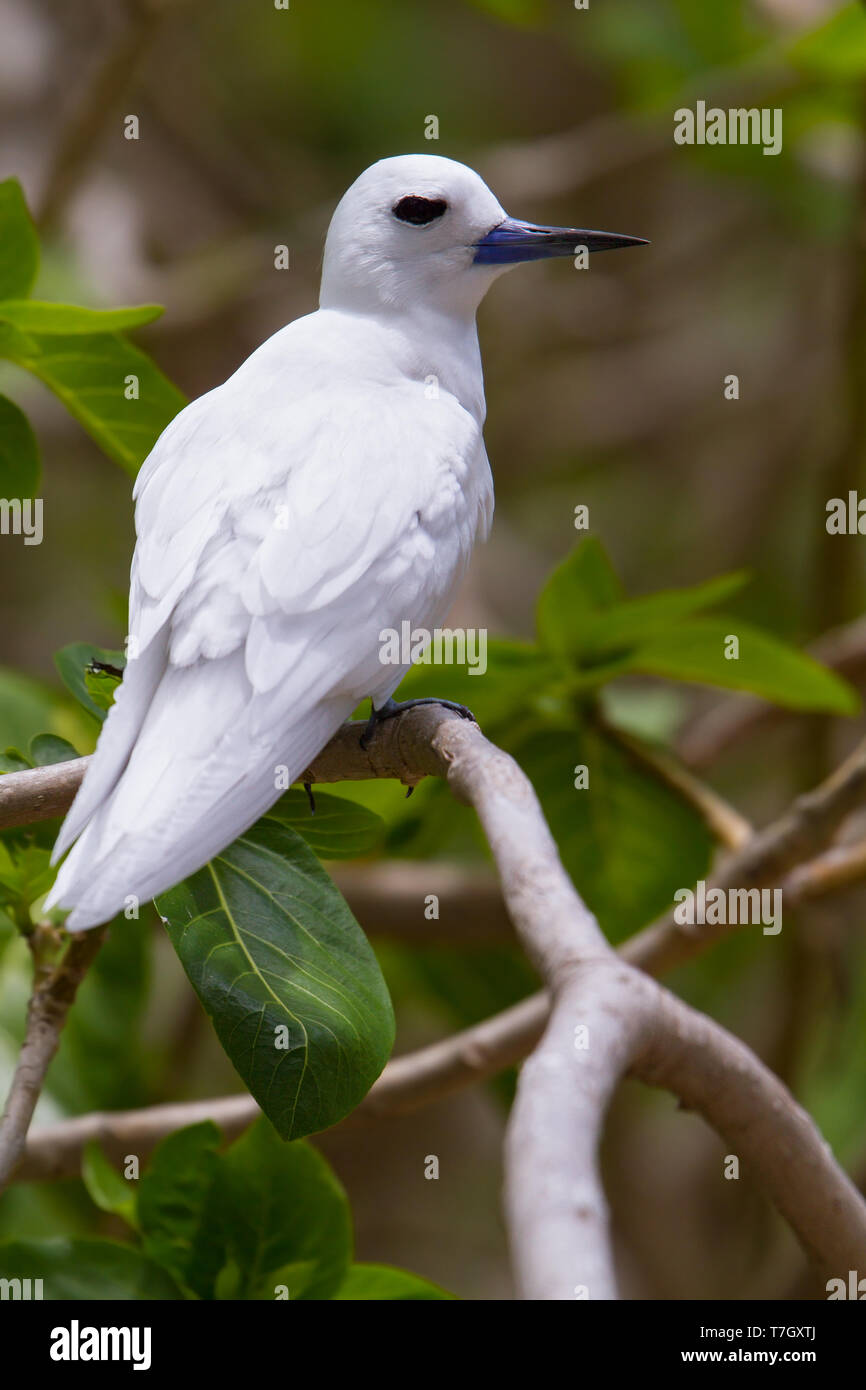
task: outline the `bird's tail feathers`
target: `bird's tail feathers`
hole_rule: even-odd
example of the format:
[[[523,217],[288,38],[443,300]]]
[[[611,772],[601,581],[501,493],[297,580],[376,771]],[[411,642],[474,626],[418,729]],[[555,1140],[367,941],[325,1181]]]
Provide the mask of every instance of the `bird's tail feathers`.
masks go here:
[[[275,738],[272,731],[267,741],[239,738],[241,713],[203,761],[193,764],[182,756],[155,782],[139,775],[160,751],[152,748],[147,723],[122,774],[92,816],[60,870],[48,904],[73,909],[65,924],[68,930],[85,929],[106,922],[132,902],[143,903],[191,875],[246,830],[278,799],[283,785],[289,785],[300,775],[352,710],[352,701],[334,697],[307,708]],[[141,794],[142,781],[149,783],[145,799]],[[140,823],[130,811],[136,806]]]

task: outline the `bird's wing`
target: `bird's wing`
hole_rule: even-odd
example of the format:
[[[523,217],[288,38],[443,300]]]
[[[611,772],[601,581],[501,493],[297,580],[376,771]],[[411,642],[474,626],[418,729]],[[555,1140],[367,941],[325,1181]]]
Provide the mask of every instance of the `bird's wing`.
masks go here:
[[[240,374],[185,410],[161,437],[136,483],[138,541],[132,571],[129,665],[90,767],[58,840],[57,854],[81,835],[58,877],[52,901],[77,907],[67,925],[89,926],[114,914],[127,896],[150,897],[196,869],[256,819],[279,795],[276,768],[293,781],[383,672],[377,658],[379,630],[406,617],[422,623],[439,609],[466,560],[485,505],[478,483],[480,439],[476,422],[449,398],[419,426],[417,392],[411,387],[376,392],[357,385],[305,394],[303,400],[251,409]]]

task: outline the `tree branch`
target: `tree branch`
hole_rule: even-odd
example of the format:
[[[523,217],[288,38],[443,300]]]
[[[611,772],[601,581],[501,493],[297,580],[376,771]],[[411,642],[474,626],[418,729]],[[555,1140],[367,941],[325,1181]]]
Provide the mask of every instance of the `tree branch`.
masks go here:
[[[477,727],[435,707],[424,707],[382,726],[366,752],[358,745],[359,724],[345,726],[304,776],[312,781],[390,775],[410,784],[427,775],[444,776],[456,797],[473,805],[490,842],[508,912],[525,948],[549,985],[554,1007],[543,1039],[522,1074],[508,1132],[506,1200],[520,1287],[529,1298],[573,1298],[575,1287],[586,1286],[594,1298],[616,1296],[606,1210],[595,1154],[608,1100],[621,1075],[630,1074],[667,1087],[706,1116],[751,1168],[821,1269],[835,1272],[866,1256],[866,1206],[830,1155],[814,1125],[782,1085],[744,1045],[679,1001],[614,954],[566,875],[530,783],[510,757],[487,742]],[[818,789],[797,801],[788,815],[731,858],[720,881],[778,877],[826,844],[843,818],[866,794],[866,744]],[[362,1114],[414,1103],[420,1093],[443,1094],[465,1074],[467,1059],[448,1042],[425,1051],[420,1080],[418,1057],[395,1060],[362,1106]],[[681,955],[681,935],[664,923],[636,937],[629,952],[658,969]],[[513,1018],[503,1030],[502,1016],[483,1025],[489,1043],[476,1076],[495,1070],[494,1053],[515,1037]],[[545,1006],[543,998],[520,1005],[520,1048],[529,1047]],[[686,954],[699,949],[713,936],[712,928],[687,941]],[[776,1163],[778,1134],[783,1134],[786,1164]]]
[[[828,845],[845,818],[866,799],[866,740],[858,746],[845,762],[816,788],[798,797],[780,819],[755,834],[742,850],[731,856],[707,886],[724,890],[772,885],[782,888],[783,899],[791,906],[804,887],[788,877],[793,869],[811,859]],[[687,926],[676,922],[673,912],[639,934],[626,944],[623,954],[629,962],[657,975],[696,956],[708,945],[726,936],[733,929],[728,925]]]
[[[542,1035],[548,1012],[546,995],[538,994],[471,1028],[389,1062],[360,1105],[338,1127],[355,1126],[415,1110],[489,1078],[523,1059]],[[164,1137],[180,1128],[204,1120],[213,1120],[231,1140],[259,1116],[259,1106],[246,1093],[213,1099],[166,1104],[122,1112],[96,1112],[35,1129],[27,1142],[26,1154],[15,1175],[16,1180],[53,1179],[79,1175],[83,1148],[92,1140],[100,1141],[111,1160],[120,1163],[130,1152],[144,1158]]]
[[[72,939],[59,963],[53,967],[44,965],[40,958],[39,928],[30,941],[34,956],[34,988],[28,1007],[26,1033],[0,1123],[0,1191],[6,1186],[24,1151],[27,1133],[49,1065],[58,1048],[62,1028],[79,986],[102,943],[105,929],[101,928]]]
[[[550,1017],[550,996],[542,990],[485,1021],[390,1062],[358,1108],[342,1122],[341,1126],[415,1110],[494,1076],[527,1057],[539,1041]],[[160,1105],[122,1112],[96,1112],[32,1130],[23,1160],[14,1176],[16,1180],[74,1177],[79,1173],[83,1147],[92,1139],[100,1140],[110,1157],[120,1161],[129,1151],[146,1156],[160,1140],[176,1129],[211,1118],[231,1139],[261,1113],[252,1098],[244,1094],[211,1099]],[[791,907],[849,887],[866,878],[866,841],[837,847],[794,870],[782,887],[785,900]],[[642,932],[619,948],[619,953],[651,975],[661,970],[663,960],[642,947]],[[471,886],[473,875],[454,869],[451,887],[458,912],[462,885]],[[423,893],[410,882],[406,889],[415,904]],[[445,927],[457,940],[462,917]],[[410,933],[396,924],[395,933],[409,939]],[[411,881],[422,866],[409,864]],[[501,894],[495,889],[496,901],[503,912]],[[400,912],[405,905],[397,898]]]

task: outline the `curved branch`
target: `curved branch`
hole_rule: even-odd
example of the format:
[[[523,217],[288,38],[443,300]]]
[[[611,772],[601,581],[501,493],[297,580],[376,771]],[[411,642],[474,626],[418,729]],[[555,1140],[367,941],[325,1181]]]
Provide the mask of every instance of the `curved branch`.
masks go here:
[[[508,912],[527,951],[550,988],[554,1008],[542,1041],[521,1077],[509,1128],[506,1191],[514,1253],[522,1292],[529,1298],[573,1298],[575,1287],[586,1286],[594,1298],[616,1296],[606,1208],[594,1154],[608,1101],[618,1080],[625,1072],[668,1087],[702,1112],[739,1150],[821,1269],[835,1271],[866,1255],[866,1206],[833,1160],[815,1127],[784,1087],[743,1044],[681,1003],[612,951],[566,875],[531,785],[514,760],[484,739],[478,727],[434,706],[415,709],[383,726],[367,751],[359,749],[357,724],[344,726],[304,776],[312,781],[390,775],[410,784],[429,774],[443,776],[458,799],[472,803],[490,842]],[[840,822],[866,794],[866,744],[819,788],[796,802],[789,814],[731,858],[719,881],[741,883],[782,875],[827,843]],[[426,1052],[424,1082],[419,1086],[417,1057],[391,1063],[361,1111],[413,1103],[421,1092],[442,1094],[464,1074],[468,1059],[447,1043]],[[696,942],[662,924],[632,941],[628,955],[656,969],[712,940],[713,928],[703,931]],[[522,1047],[528,1047],[545,1006],[543,999],[521,1005]],[[513,1033],[497,1031],[502,1019],[482,1024],[492,1045],[476,1075],[495,1070],[493,1055]],[[575,1027],[587,1027],[588,1048],[575,1047]],[[775,1163],[778,1134],[784,1137],[786,1165]],[[21,773],[2,780],[21,782],[34,774]]]
[[[548,1010],[546,996],[540,993],[471,1028],[389,1062],[360,1105],[340,1123],[340,1129],[415,1110],[489,1078],[526,1057],[544,1030]],[[35,1129],[28,1139],[25,1156],[15,1174],[15,1180],[54,1179],[79,1175],[82,1151],[89,1141],[98,1140],[112,1160],[120,1163],[130,1152],[144,1158],[165,1137],[176,1130],[204,1120],[216,1122],[228,1140],[236,1136],[260,1115],[259,1107],[247,1093],[213,1099],[157,1105],[137,1110],[92,1113]]]

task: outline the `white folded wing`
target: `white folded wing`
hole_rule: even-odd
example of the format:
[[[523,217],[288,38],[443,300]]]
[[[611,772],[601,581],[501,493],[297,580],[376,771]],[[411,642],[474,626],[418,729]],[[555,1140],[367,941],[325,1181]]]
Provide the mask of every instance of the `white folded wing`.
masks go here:
[[[66,926],[82,929],[108,920],[133,899],[141,903],[194,872],[252,824],[306,767],[362,698],[372,694],[380,704],[396,687],[406,668],[381,665],[379,632],[404,620],[431,628],[443,620],[479,529],[486,531],[491,505],[490,475],[477,422],[447,392],[429,400],[423,386],[392,371],[375,343],[348,342],[362,329],[329,310],[295,322],[262,346],[226,384],[196,401],[172,422],[143,466],[135,487],[137,533],[130,596],[130,661],[87,773],[57,840],[55,859],[76,842],[60,870],[49,904],[73,909]]]

